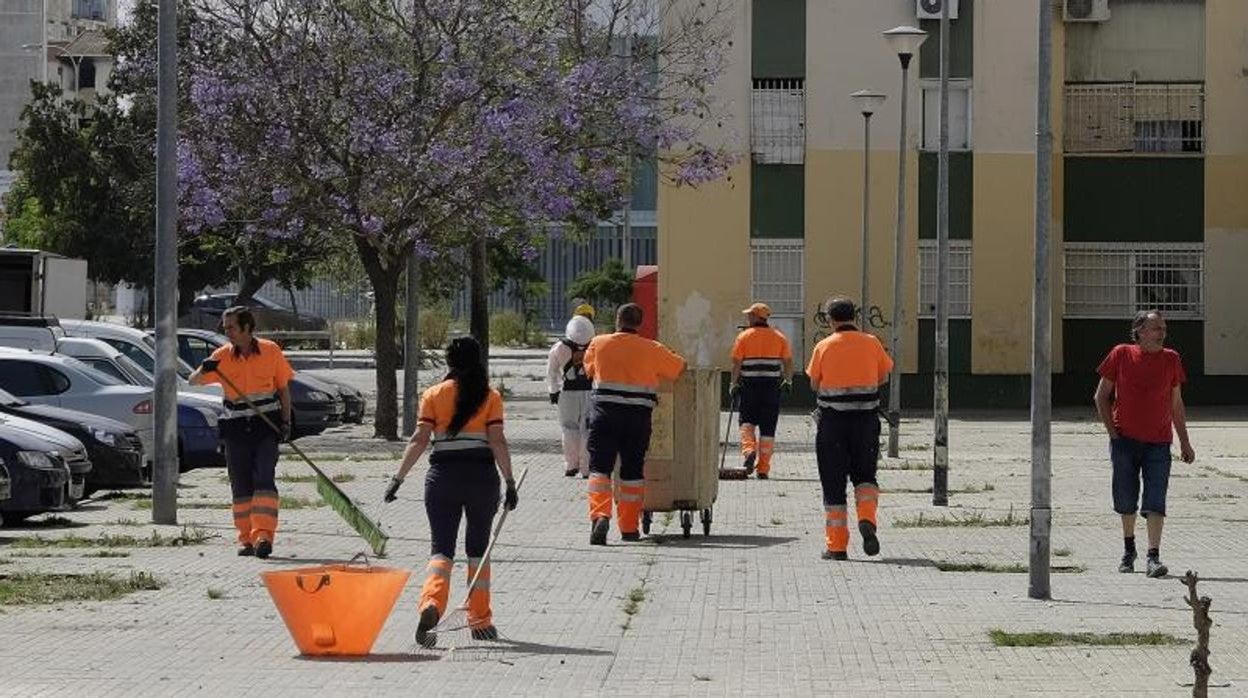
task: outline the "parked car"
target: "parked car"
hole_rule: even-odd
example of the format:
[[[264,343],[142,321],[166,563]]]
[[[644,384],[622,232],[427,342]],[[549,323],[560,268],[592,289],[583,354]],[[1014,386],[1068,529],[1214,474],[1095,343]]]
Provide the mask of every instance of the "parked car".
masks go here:
[[[69,468],[56,453],[54,446],[44,439],[24,430],[0,424],[0,460],[8,472],[10,484],[10,496],[0,503],[0,520],[6,525],[16,524],[31,516],[64,508],[67,485],[70,480]]]
[[[153,455],[152,389],[128,385],[71,357],[25,350],[0,348],[0,388],[30,403],[71,409],[111,418],[129,425],[138,435],[149,460]]]
[[[185,471],[199,467],[223,466],[224,462],[217,426],[224,409],[221,397],[183,390],[190,384],[180,380],[181,384],[177,393],[178,413],[178,433],[180,470]],[[154,387],[154,378],[117,349],[99,339],[80,337],[68,337],[58,341],[58,353],[71,356],[96,369],[128,384],[149,387]]]
[[[257,331],[326,331],[329,323],[322,317],[298,312],[266,298],[254,296],[243,304],[251,310],[255,318]],[[178,320],[179,326],[214,331],[220,330],[222,312],[231,307],[237,305],[235,294],[221,294],[201,295],[194,300],[190,311]]]
[[[33,405],[0,389],[0,413],[28,419],[62,431],[79,440],[86,448],[92,467],[86,478],[85,495],[101,489],[118,489],[150,486],[151,471],[147,469],[142,444],[137,433],[128,425],[115,420],[80,411],[42,405]]]
[[[0,345],[17,348],[36,349],[50,351],[54,350],[57,337],[64,335],[56,318],[50,318],[0,314]]]
[[[336,396],[342,407],[341,422],[362,423],[366,405],[362,391],[347,384],[319,376],[314,377],[304,373],[298,373],[292,381],[292,403],[299,402],[294,400],[296,392],[304,396],[312,390],[318,390]],[[197,366],[218,348],[228,343],[228,338],[220,334],[203,330],[180,328],[178,332],[179,357],[188,364]],[[299,415],[299,404],[292,404],[294,422],[309,427],[318,422],[310,415]],[[323,412],[323,405],[306,405]]]
[[[66,486],[66,503],[71,506],[85,496],[87,475],[93,469],[87,450],[82,442],[68,433],[33,420],[6,414],[0,414],[0,423],[27,432],[44,439],[52,445],[54,451],[69,468],[70,480]]]
[[[3,461],[0,459],[0,502],[4,502],[10,498],[12,493],[11,480],[9,472]]]

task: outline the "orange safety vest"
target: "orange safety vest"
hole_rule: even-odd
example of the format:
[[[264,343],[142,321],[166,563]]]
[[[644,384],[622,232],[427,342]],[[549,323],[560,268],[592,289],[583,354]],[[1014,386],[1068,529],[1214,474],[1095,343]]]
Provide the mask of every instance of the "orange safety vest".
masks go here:
[[[592,398],[600,403],[641,406],[652,409],[657,402],[657,389],[662,380],[675,381],[685,368],[685,360],[659,342],[642,337],[634,332],[621,331],[616,333],[594,337],[586,351],[583,362],[586,373],[593,381]]]
[[[886,379],[893,366],[893,360],[888,356],[879,340],[874,335],[854,329],[836,331],[815,346],[806,372],[812,383],[818,387],[817,400],[818,407],[840,411],[855,411],[876,410],[879,405],[879,387]]]
[[[782,332],[772,327],[764,325],[750,327],[741,332],[735,340],[732,352],[732,359],[741,362],[740,376],[744,379],[760,378],[779,379],[783,377],[784,361],[792,358],[791,348],[788,340]]]
[[[228,385],[215,372],[201,373],[203,382],[223,385],[225,414],[220,418],[224,420],[246,417],[251,414],[246,398],[262,413],[280,410],[277,391],[286,387],[293,376],[294,372],[279,346],[270,340],[253,338],[251,352],[245,356],[231,344],[225,344],[214,351],[210,358],[218,361],[217,372],[227,377],[240,392],[236,391]]]

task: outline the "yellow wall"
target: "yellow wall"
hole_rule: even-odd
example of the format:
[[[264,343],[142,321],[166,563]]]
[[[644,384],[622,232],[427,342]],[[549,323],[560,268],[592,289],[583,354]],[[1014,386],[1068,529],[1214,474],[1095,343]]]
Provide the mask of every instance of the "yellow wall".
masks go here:
[[[805,287],[808,355],[818,329],[810,320],[827,297],[834,294],[843,294],[857,300],[861,294],[862,153],[847,150],[821,151],[808,150],[806,156],[806,192]],[[895,149],[890,152],[873,152],[871,166],[871,208],[870,229],[871,245],[869,303],[882,309],[884,315],[891,323],[896,209],[897,154]],[[917,332],[916,311],[918,291],[917,271],[917,158],[912,150],[907,164],[907,225],[904,256],[903,329],[901,340],[901,369],[912,372],[917,370]],[[891,327],[874,330],[888,347]]]
[[[749,303],[750,285],[749,204],[749,159],[733,167],[727,179],[703,185],[696,189],[664,186],[659,189],[659,228],[658,251],[659,275],[660,339],[686,358],[692,366],[728,368],[730,350],[741,318],[740,311]]]
[[[1248,199],[1244,188],[1248,177],[1248,73],[1248,4],[1242,0],[1206,0],[1206,60],[1205,257],[1206,290],[1205,353],[1205,372],[1211,374],[1248,374],[1248,315],[1243,308],[1244,299],[1248,297],[1248,276],[1243,272],[1248,265]]]

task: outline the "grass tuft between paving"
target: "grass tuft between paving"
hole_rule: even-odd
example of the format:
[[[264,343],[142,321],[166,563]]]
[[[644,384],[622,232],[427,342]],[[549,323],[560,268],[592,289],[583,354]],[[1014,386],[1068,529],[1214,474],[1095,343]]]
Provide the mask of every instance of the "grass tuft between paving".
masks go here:
[[[1026,573],[1030,570],[1027,565],[1019,563],[991,563],[938,561],[934,564],[941,572],[974,572],[997,573]],[[1055,565],[1050,567],[1051,572],[1058,573],[1081,573],[1087,570],[1084,566],[1077,565]]]
[[[54,538],[45,538],[39,535],[16,538],[11,543],[11,547],[15,549],[78,548],[107,548],[174,547],[201,544],[218,535],[197,526],[183,527],[180,535],[168,536],[156,531],[146,538],[127,535],[104,534],[94,538],[87,538],[73,535]]]
[[[1013,633],[998,629],[991,629],[988,634],[993,644],[998,647],[1048,647],[1071,646],[1167,646],[1189,644],[1186,640],[1168,634],[1155,632],[1143,633],[1070,633],[1048,632],[1027,632]]]
[[[926,516],[921,512],[916,516],[896,518],[891,525],[896,528],[930,528],[953,527],[990,527],[1023,526],[1028,525],[1028,518],[1024,516],[1016,516],[1012,509],[1003,517],[989,517],[982,509],[970,513],[936,517]]]
[[[19,605],[46,604],[70,601],[102,601],[115,599],[133,592],[161,589],[163,583],[148,572],[132,572],[127,579],[112,574],[99,572],[81,575],[22,572],[9,575],[0,575],[0,605]]]

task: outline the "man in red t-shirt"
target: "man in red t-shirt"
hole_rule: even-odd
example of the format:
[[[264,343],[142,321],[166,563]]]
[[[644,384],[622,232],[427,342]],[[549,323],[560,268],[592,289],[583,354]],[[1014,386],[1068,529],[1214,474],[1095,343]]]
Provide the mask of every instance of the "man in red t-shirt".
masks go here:
[[[1172,428],[1178,434],[1182,461],[1191,464],[1196,457],[1188,436],[1181,387],[1186,378],[1179,353],[1164,347],[1166,324],[1159,311],[1139,311],[1133,321],[1131,332],[1134,343],[1116,345],[1098,367],[1100,379],[1093,399],[1110,438],[1114,510],[1121,515],[1124,539],[1124,554],[1118,570],[1124,573],[1133,572],[1136,555],[1134,535],[1137,508],[1146,519],[1149,544],[1146,575],[1153,578],[1165,576],[1169,569],[1158,559],[1165,514],[1166,495],[1171,464]]]

